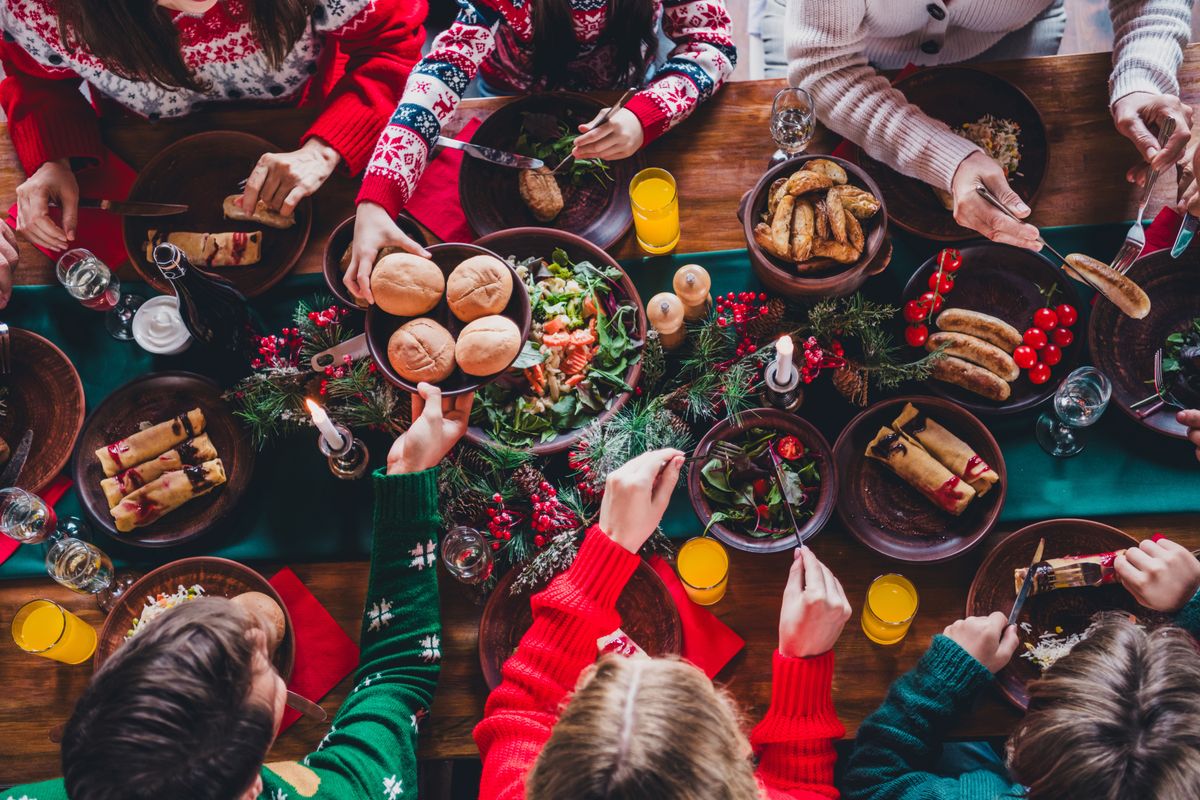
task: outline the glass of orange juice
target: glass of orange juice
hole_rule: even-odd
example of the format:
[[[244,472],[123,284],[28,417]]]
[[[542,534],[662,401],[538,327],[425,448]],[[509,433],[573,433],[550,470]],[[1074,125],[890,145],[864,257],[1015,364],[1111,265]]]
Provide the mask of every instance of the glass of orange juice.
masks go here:
[[[678,572],[687,594],[692,601],[700,605],[713,605],[721,600],[727,590],[729,559],[725,548],[715,539],[702,536],[690,539],[681,547],[677,555],[676,564]]]
[[[11,630],[14,641],[23,651],[68,664],[79,664],[89,659],[97,647],[97,633],[91,626],[52,600],[36,599],[27,603],[18,610],[12,621]]]
[[[904,639],[915,616],[918,608],[918,594],[912,582],[899,574],[886,574],[876,578],[869,587],[861,618],[861,624],[864,632],[871,641],[883,645],[897,644]]]
[[[640,171],[631,180],[629,189],[636,235],[639,244],[645,252],[656,255],[670,252],[677,246],[680,236],[679,209],[676,182],[671,174],[661,168],[648,168]]]

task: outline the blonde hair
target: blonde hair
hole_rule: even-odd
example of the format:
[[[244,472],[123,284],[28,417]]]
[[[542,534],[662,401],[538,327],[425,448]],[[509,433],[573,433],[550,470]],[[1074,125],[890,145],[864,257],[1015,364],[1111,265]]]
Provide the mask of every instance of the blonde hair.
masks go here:
[[[733,701],[694,666],[675,659],[633,659],[609,655],[583,673],[576,690],[562,712],[526,781],[526,798],[533,800],[750,800],[760,797],[749,745]]]

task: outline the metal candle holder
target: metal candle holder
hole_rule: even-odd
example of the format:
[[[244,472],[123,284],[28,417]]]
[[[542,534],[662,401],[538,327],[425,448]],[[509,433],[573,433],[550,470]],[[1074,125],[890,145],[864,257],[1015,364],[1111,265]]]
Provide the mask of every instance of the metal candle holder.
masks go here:
[[[336,451],[328,445],[323,435],[318,434],[318,445],[320,450],[327,458],[331,473],[337,478],[343,480],[352,480],[362,477],[367,470],[369,459],[369,450],[363,442],[354,436],[348,428],[338,423],[333,423],[343,442],[343,447]]]
[[[802,404],[804,397],[804,392],[800,384],[800,373],[794,366],[791,370],[791,379],[786,385],[779,382],[776,376],[776,364],[773,362],[768,364],[764,370],[764,386],[763,396],[765,401],[772,406],[790,412],[797,410]]]

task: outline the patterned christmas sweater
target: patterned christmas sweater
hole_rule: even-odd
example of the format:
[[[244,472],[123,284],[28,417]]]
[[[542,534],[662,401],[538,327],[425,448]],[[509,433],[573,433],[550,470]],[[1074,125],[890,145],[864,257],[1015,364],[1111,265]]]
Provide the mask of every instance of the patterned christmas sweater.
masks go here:
[[[515,94],[546,89],[547,77],[532,74],[533,3],[528,0],[459,0],[460,12],[451,27],[436,38],[429,53],[414,67],[396,111],[380,136],[364,178],[358,202],[373,201],[396,215],[411,198],[442,127],[453,113],[469,81],[478,72],[492,87]],[[675,44],[665,63],[656,70],[648,85],[630,99],[626,107],[639,118],[647,144],[686,118],[701,103],[708,99],[732,73],[736,60],[731,21],[722,0],[653,0],[655,21]],[[621,88],[625,77],[617,74],[612,44],[602,42],[608,15],[606,0],[570,0],[579,53],[556,83],[560,88],[580,91]]]
[[[388,119],[424,41],[425,0],[318,0],[310,24],[276,70],[270,67],[250,29],[245,0],[221,0],[203,16],[172,12],[185,64],[210,87],[206,92],[161,87],[152,82],[121,78],[83,48],[67,48],[59,35],[55,0],[5,0],[0,6],[0,62],[5,76],[0,85],[0,104],[7,115],[10,135],[25,171],[31,173],[47,161],[66,157],[96,159],[102,151],[97,115],[78,88],[86,80],[96,100],[106,99],[150,120],[185,115],[203,106],[235,101],[289,104],[321,104],[323,111],[301,140],[317,136],[332,145],[353,174],[364,169],[379,133]]]
[[[437,468],[410,475],[375,475],[374,541],[361,639],[362,653],[354,685],[316,751],[299,762],[266,763],[262,770],[265,800],[412,800],[417,798],[417,738],[419,725],[431,705],[439,671],[441,633],[436,575],[436,531],[440,523],[437,507]],[[0,790],[0,800],[67,800],[61,779]]]

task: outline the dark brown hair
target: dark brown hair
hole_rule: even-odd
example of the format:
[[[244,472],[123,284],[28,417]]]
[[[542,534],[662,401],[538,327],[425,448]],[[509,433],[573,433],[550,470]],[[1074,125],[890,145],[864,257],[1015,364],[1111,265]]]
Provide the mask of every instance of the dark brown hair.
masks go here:
[[[1009,765],[1015,780],[1028,787],[1029,800],[1194,800],[1200,796],[1200,659],[1194,639],[1182,629],[1168,626],[1149,631],[1124,616],[1108,616],[1098,622],[1090,635],[1030,686],[1031,708],[1009,741]]]
[[[183,88],[203,93],[210,88],[190,71],[182,57],[177,29],[168,10],[158,6],[155,0],[56,0],[60,39],[70,49],[81,48],[103,62],[107,69],[126,79],[152,82],[167,89]],[[317,0],[243,0],[247,8],[250,27],[271,66],[277,68],[299,39],[308,23]]]
[[[254,781],[274,735],[274,712],[251,697],[256,650],[245,634],[251,623],[242,609],[224,598],[199,598],[177,607],[154,620],[145,631],[122,646],[100,669],[77,704],[63,735],[62,756],[65,789],[73,800],[149,800],[153,798],[186,797],[195,800],[229,800],[243,793]]]
[[[658,43],[654,22],[654,4],[649,0],[607,0],[606,28],[597,42],[598,46],[609,45],[613,46],[617,77],[621,85],[642,85],[648,65],[654,60]],[[533,4],[532,66],[534,75],[544,79],[548,89],[562,88],[566,75],[566,66],[578,56],[578,44],[575,33],[570,0],[530,0]]]

